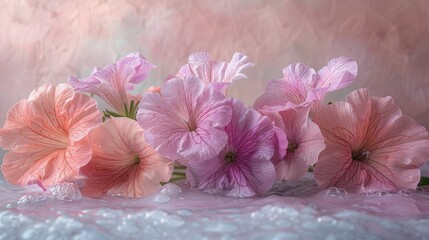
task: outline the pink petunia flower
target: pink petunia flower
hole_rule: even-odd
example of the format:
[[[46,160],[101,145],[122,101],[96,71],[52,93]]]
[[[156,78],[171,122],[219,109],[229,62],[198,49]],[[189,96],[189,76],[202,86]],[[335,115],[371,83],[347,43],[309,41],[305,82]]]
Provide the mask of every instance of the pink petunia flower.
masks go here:
[[[129,94],[127,91],[134,89],[134,84],[138,84],[146,78],[148,74],[155,66],[151,64],[143,57],[137,53],[132,53],[114,63],[107,66],[102,69],[95,68],[90,77],[81,79],[74,77],[70,77],[68,83],[78,90],[94,94],[100,97],[118,113],[123,116],[127,115],[131,108],[130,104],[132,100],[136,107],[142,96]]]
[[[159,93],[155,92],[149,93],[143,97],[138,111],[137,118],[138,122],[146,131],[145,136],[148,143],[152,146],[162,155],[173,160],[184,159],[192,161],[202,160],[211,158],[218,154],[220,150],[224,147],[227,141],[227,135],[224,128],[229,122],[231,118],[231,107],[226,97],[215,90],[210,86],[206,86],[201,80],[195,77],[186,77],[183,79],[177,78],[167,81],[162,85]],[[182,163],[186,165],[186,162],[182,161]]]
[[[113,118],[106,121],[91,132],[89,136],[92,144],[93,155],[91,161],[83,168],[82,172],[88,175],[86,183],[82,189],[82,193],[87,196],[94,197],[102,197],[106,192],[132,198],[141,197],[157,190],[161,187],[160,182],[168,182],[171,176],[173,168],[173,162],[157,154],[154,149],[145,142],[144,137],[144,130],[139,126],[137,122],[128,118]]]
[[[347,102],[338,102],[321,109],[316,116],[315,121],[319,126],[325,139],[326,148],[320,155],[314,170],[315,179],[321,187],[327,187],[334,186],[344,188],[350,191],[367,191],[385,189],[395,189],[400,188],[415,189],[420,179],[420,172],[419,167],[428,160],[429,152],[429,143],[427,130],[410,117],[403,115],[391,97],[378,98],[370,97],[367,89],[361,89],[353,92],[347,96]]]
[[[308,116],[311,104],[308,103],[299,105],[287,104],[283,109],[276,111],[263,111],[264,114],[274,121],[275,125],[286,135],[287,139],[286,146],[283,154],[274,154],[273,158],[271,159],[276,169],[276,178],[279,180],[295,180],[305,175],[308,170],[309,166],[315,164],[321,151],[325,148],[324,139],[318,126],[308,118]],[[279,141],[279,146],[283,146],[283,142]]]
[[[203,52],[198,52],[189,56],[188,62],[190,62],[182,67],[177,74],[177,77],[193,76],[197,77],[202,80],[206,84],[210,84],[216,89],[221,92],[225,94],[226,90],[226,87],[230,86],[234,81],[244,78],[246,78],[246,76],[240,72],[246,68],[254,66],[254,64],[250,62],[249,58],[245,55],[241,53],[234,53],[234,54],[230,62],[228,63],[220,61],[214,60],[209,53]]]
[[[228,142],[219,154],[210,159],[202,161],[190,161],[186,173],[187,178],[190,183],[192,188],[201,189],[207,192],[214,193],[220,193],[229,196],[234,196],[247,197],[265,193],[270,189],[275,179],[275,170],[273,165],[270,160],[274,153],[274,144],[273,146],[274,134],[273,125],[270,119],[253,110],[248,109],[243,103],[235,99],[229,99],[233,108],[233,113],[231,121],[225,128],[228,135]]]
[[[289,102],[296,104],[307,103],[314,103],[309,115],[313,116],[322,107],[324,99],[327,93],[346,87],[353,82],[357,74],[357,63],[346,57],[341,57],[330,60],[328,64],[317,72],[313,69],[306,66],[300,63],[290,65],[283,69],[284,78],[280,80],[272,80],[268,85],[266,91],[254,102],[254,109],[261,110],[266,106],[273,107],[280,106],[284,106]]]
[[[87,139],[87,134],[94,128],[101,123],[101,115],[97,107],[96,101],[91,97],[75,92],[72,87],[66,84],[61,84],[55,87],[51,85],[44,85],[32,91],[28,99],[23,99],[12,107],[8,112],[5,124],[0,131],[0,146],[7,150],[12,150],[5,155],[2,167],[2,171],[6,179],[13,184],[24,185],[32,183],[37,183],[45,188],[64,181],[72,181],[79,176],[79,169],[88,163],[92,155],[91,147]]]

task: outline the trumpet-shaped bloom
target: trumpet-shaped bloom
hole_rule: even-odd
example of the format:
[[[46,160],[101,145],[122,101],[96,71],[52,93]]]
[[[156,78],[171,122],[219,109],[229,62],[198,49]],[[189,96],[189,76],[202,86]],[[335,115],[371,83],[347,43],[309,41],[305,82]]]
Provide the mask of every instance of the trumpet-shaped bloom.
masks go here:
[[[144,130],[139,126],[137,122],[128,118],[113,118],[106,121],[91,132],[89,136],[92,144],[93,155],[91,161],[83,169],[83,173],[89,176],[81,192],[89,197],[100,197],[107,193],[116,194],[132,198],[144,196],[157,190],[161,187],[160,182],[166,182],[170,179],[173,168],[173,162],[161,156],[150,146],[144,141]]]
[[[272,161],[276,169],[276,176],[278,180],[295,180],[305,175],[308,170],[309,166],[315,164],[321,151],[325,148],[324,139],[318,126],[308,118],[308,116],[311,104],[301,104],[303,105],[290,106],[294,104],[287,104],[287,106],[280,110],[276,111],[264,111],[264,114],[272,119],[277,127],[283,131],[287,138],[286,148],[279,140],[279,145],[284,147],[284,154],[275,154],[272,159]]]
[[[300,63],[290,65],[283,69],[284,78],[280,80],[273,80],[269,83],[265,92],[255,101],[254,108],[260,110],[267,106],[271,107],[284,106],[289,102],[296,104],[307,103],[313,103],[310,115],[313,116],[322,105],[326,94],[332,91],[346,87],[353,82],[357,74],[357,63],[346,57],[340,57],[331,60],[328,64],[317,72],[313,69],[306,66]]]
[[[320,155],[314,170],[314,176],[319,185],[323,187],[337,186],[352,191],[367,191],[385,189],[395,189],[400,188],[415,189],[420,179],[420,172],[419,167],[428,160],[429,152],[428,131],[411,118],[403,115],[391,97],[378,98],[370,97],[367,89],[359,89],[348,95],[347,102],[338,102],[321,109],[316,116],[315,121],[319,126],[325,139],[326,148]]]
[[[195,76],[202,80],[206,84],[210,84],[216,89],[221,92],[225,94],[226,87],[230,85],[235,81],[247,77],[240,72],[246,68],[253,66],[248,57],[241,53],[234,53],[234,54],[230,62],[228,63],[212,59],[211,55],[205,52],[198,52],[189,56],[188,62],[190,62],[182,67],[177,74],[178,77]]]
[[[136,103],[141,99],[141,95],[134,95],[127,93],[128,90],[132,90],[134,88],[134,84],[138,84],[146,78],[148,74],[155,66],[151,64],[143,57],[137,53],[132,53],[113,64],[107,66],[102,69],[96,68],[94,70],[88,78],[79,79],[75,77],[70,77],[68,83],[78,90],[94,94],[100,97],[109,105],[120,114],[126,116],[126,108],[130,107],[129,105],[132,100]]]
[[[152,146],[162,155],[172,160],[185,159],[192,161],[197,161],[211,158],[218,154],[220,150],[224,147],[227,141],[227,135],[224,128],[229,122],[231,118],[231,107],[226,97],[219,93],[212,86],[207,86],[199,79],[195,77],[185,77],[185,79],[176,78],[166,81],[161,87],[160,92],[152,92],[144,96],[140,105],[137,116],[138,123],[146,130],[145,136],[148,143]]]
[[[91,147],[87,139],[87,134],[94,128],[101,123],[101,116],[94,99],[83,94],[75,93],[72,87],[66,84],[61,84],[55,87],[46,84],[32,91],[28,99],[23,99],[12,107],[8,112],[4,127],[0,131],[0,146],[7,150],[12,150],[5,155],[2,167],[2,171],[6,179],[13,184],[24,185],[32,183],[37,183],[46,188],[63,181],[72,181],[78,176],[80,168],[88,163],[91,157]]]
[[[202,189],[207,192],[214,193],[220,193],[229,196],[234,196],[247,197],[267,192],[271,187],[275,179],[275,172],[274,167],[270,160],[274,153],[274,134],[273,125],[270,119],[253,110],[246,108],[244,104],[235,99],[230,99],[233,109],[233,113],[231,121],[225,128],[228,135],[228,142],[219,154],[212,158],[204,161],[190,161],[187,170],[187,178],[193,188]]]

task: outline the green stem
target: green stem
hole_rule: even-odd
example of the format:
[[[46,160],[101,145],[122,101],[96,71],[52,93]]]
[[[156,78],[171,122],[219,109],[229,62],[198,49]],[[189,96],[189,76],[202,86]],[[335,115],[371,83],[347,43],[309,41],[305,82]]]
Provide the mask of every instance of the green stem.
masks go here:
[[[420,186],[429,185],[429,177],[427,177],[421,176],[420,180],[418,184],[418,186]]]
[[[180,164],[176,162],[175,161],[174,168],[175,170],[178,169],[186,170],[186,166]]]
[[[124,115],[111,111],[106,109],[103,113],[103,120],[104,122],[107,118],[116,117],[126,117],[131,119],[136,120],[136,116],[138,108],[140,101],[137,101],[137,103],[134,102],[134,100],[131,100],[129,107],[125,102],[124,105],[124,111],[125,111]]]
[[[169,181],[167,182],[173,182],[180,181],[186,179],[186,167],[180,164],[176,163],[174,165],[174,169],[171,177]]]
[[[128,105],[124,103],[125,115],[125,117],[135,120],[136,120],[136,117],[137,111],[140,101],[137,101],[137,103],[133,102],[135,101],[133,100],[132,99],[128,108]]]
[[[172,176],[177,176],[175,175],[180,176],[186,176],[186,173],[177,172],[173,172]]]

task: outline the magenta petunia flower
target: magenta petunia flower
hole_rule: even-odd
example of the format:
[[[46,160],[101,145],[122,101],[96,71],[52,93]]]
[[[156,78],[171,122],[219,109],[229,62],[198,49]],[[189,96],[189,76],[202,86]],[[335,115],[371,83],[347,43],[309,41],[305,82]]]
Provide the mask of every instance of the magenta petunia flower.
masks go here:
[[[130,108],[134,108],[130,104],[132,100],[136,107],[142,96],[138,95],[133,95],[127,92],[128,91],[134,89],[134,84],[138,84],[146,78],[148,74],[155,66],[151,64],[143,57],[137,53],[132,53],[114,63],[107,66],[102,69],[95,68],[90,77],[81,79],[77,79],[76,77],[70,77],[68,83],[78,90],[94,94],[100,97],[118,113],[124,116],[129,115]]]
[[[357,63],[346,57],[341,57],[330,60],[328,64],[317,72],[313,69],[306,66],[300,63],[290,65],[283,69],[284,78],[280,80],[272,80],[268,85],[266,91],[254,102],[254,109],[261,110],[266,106],[273,107],[280,106],[284,106],[289,102],[296,104],[307,103],[313,103],[310,115],[313,116],[322,105],[326,94],[332,91],[346,87],[353,82],[357,74]]]
[[[321,187],[327,187],[334,186],[344,188],[350,191],[367,191],[385,189],[395,189],[400,188],[415,189],[420,179],[420,172],[419,167],[429,159],[429,143],[427,130],[410,117],[403,115],[391,97],[378,98],[370,97],[367,89],[359,89],[348,95],[347,102],[338,102],[321,109],[315,117],[315,121],[319,126],[325,139],[326,148],[320,155],[314,170],[315,179]]]
[[[202,80],[206,84],[211,84],[216,89],[221,92],[225,94],[226,87],[230,85],[235,81],[246,77],[244,74],[240,73],[244,69],[255,65],[250,62],[249,58],[245,55],[241,53],[234,53],[233,57],[229,63],[224,62],[215,60],[211,57],[209,53],[203,52],[198,52],[189,56],[188,62],[190,62],[182,67],[177,74],[178,77],[195,76]]]
[[[2,167],[2,171],[6,179],[13,184],[24,185],[36,183],[46,188],[64,181],[72,181],[79,176],[79,169],[88,163],[92,155],[91,146],[87,139],[87,135],[90,131],[101,123],[101,115],[97,107],[96,101],[91,97],[75,92],[72,87],[66,84],[61,84],[55,87],[46,84],[32,91],[28,99],[23,99],[13,106],[8,112],[5,124],[0,131],[0,146],[6,150],[12,150],[5,155]]]
[[[228,142],[221,152],[211,159],[207,159],[203,161],[193,161],[189,162],[186,174],[188,180],[191,184],[191,188],[201,189],[207,192],[214,193],[220,193],[229,196],[234,196],[247,197],[267,192],[271,187],[275,179],[275,172],[274,167],[270,160],[274,153],[274,134],[273,125],[270,119],[253,110],[248,109],[243,103],[235,99],[229,99],[233,108],[233,113],[231,121],[225,128],[228,135]]]
[[[195,77],[185,77],[184,79],[176,78],[165,82],[161,87],[160,92],[152,92],[144,96],[138,110],[137,119],[139,123],[146,131],[145,136],[148,143],[152,146],[162,155],[170,159],[175,160],[184,159],[192,161],[197,161],[211,158],[218,154],[220,150],[224,147],[227,141],[227,135],[224,128],[229,122],[231,118],[231,107],[226,97],[219,93],[212,86],[207,86],[199,79]],[[186,165],[186,160],[181,162]]]
[[[129,198],[141,197],[157,190],[161,187],[161,182],[168,182],[171,176],[173,168],[173,162],[161,156],[150,146],[144,141],[144,130],[140,127],[136,121],[126,118],[113,118],[106,121],[92,131],[89,135],[92,145],[93,154],[90,162],[82,170],[88,177],[86,183],[82,189],[82,193],[87,196],[94,197],[102,197],[105,193],[118,194]]]
[[[295,180],[305,175],[308,170],[309,166],[316,163],[320,152],[325,148],[324,139],[318,126],[308,118],[308,116],[311,104],[307,103],[299,105],[287,104],[283,109],[276,111],[263,111],[264,114],[274,121],[275,125],[284,132],[287,138],[287,144],[284,148],[283,154],[275,154],[272,159],[272,161],[276,169],[276,176],[278,180]],[[281,141],[278,141],[279,146],[284,146]]]

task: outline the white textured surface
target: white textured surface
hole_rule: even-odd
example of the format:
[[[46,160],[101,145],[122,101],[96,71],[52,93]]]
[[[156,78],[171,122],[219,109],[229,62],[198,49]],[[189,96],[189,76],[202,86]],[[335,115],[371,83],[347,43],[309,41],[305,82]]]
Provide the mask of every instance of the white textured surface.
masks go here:
[[[173,184],[167,185],[156,194],[136,200],[112,197],[97,200],[80,197],[75,188],[70,184],[56,186],[44,193],[36,192],[34,188],[20,189],[10,187],[1,182],[0,215],[0,239],[143,239],[227,239],[429,239],[429,194],[421,189],[414,191],[378,192],[367,194],[349,194],[345,190],[334,188],[323,190],[316,188],[313,178],[309,175],[301,181],[278,183],[266,196],[244,199],[210,195],[187,189],[186,184],[181,187]],[[36,195],[45,195],[44,199],[33,198],[29,202],[21,199]],[[164,196],[164,201],[159,201],[160,196]]]

